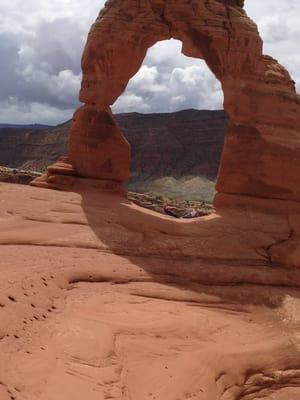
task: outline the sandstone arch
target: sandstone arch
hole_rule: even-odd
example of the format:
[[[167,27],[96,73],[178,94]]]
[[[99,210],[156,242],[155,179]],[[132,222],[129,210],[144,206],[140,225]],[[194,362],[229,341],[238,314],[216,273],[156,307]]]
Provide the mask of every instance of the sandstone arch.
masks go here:
[[[129,177],[130,147],[112,118],[110,107],[122,93],[131,77],[138,71],[149,48],[158,41],[173,38],[183,42],[182,51],[185,55],[204,59],[212,71],[221,82],[224,94],[224,107],[230,118],[217,186],[218,193],[281,199],[300,200],[300,186],[298,182],[300,171],[300,147],[299,142],[300,112],[300,99],[295,90],[295,85],[286,69],[271,57],[263,55],[262,42],[256,26],[245,13],[242,0],[109,0],[99,15],[89,34],[82,60],[83,77],[80,98],[85,105],[75,112],[71,130],[69,158],[49,168],[47,184],[68,183],[72,180],[63,175],[77,175],[81,177],[122,182]]]

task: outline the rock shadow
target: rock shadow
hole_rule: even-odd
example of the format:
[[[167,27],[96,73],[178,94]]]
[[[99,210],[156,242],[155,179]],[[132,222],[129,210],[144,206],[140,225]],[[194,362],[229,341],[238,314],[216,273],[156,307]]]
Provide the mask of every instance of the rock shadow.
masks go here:
[[[218,296],[223,304],[258,305],[276,308],[282,305],[287,296],[299,297],[299,275],[295,269],[288,270],[282,266],[272,265],[267,253],[268,246],[278,237],[275,227],[278,223],[275,216],[265,214],[263,222],[255,213],[245,211],[221,210],[216,214],[191,220],[178,220],[140,207],[132,203],[126,197],[108,192],[81,188],[75,191],[82,196],[82,207],[90,227],[101,243],[105,245],[108,251],[124,258],[145,272],[151,281],[177,288],[184,288],[195,294],[203,293],[208,296]],[[79,279],[88,282],[97,281],[97,274],[93,273],[93,280],[88,272]],[[268,226],[267,233],[264,226]]]

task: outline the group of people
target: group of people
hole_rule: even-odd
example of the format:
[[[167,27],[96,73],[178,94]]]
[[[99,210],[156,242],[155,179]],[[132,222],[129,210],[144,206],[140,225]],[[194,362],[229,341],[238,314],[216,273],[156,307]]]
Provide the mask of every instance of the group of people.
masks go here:
[[[195,218],[199,216],[199,213],[193,208],[187,211],[187,212],[180,216],[176,211],[175,207],[173,207],[167,204],[165,204],[163,208],[165,214],[176,218],[183,218],[187,219],[191,218]]]

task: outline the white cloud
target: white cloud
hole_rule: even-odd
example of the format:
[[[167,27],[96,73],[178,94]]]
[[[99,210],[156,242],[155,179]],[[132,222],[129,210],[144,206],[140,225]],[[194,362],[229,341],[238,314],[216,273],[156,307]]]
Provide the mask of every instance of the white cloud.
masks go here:
[[[202,60],[188,58],[181,54],[181,42],[173,40],[156,43],[149,51],[143,65],[138,72],[130,81],[125,93],[118,100],[112,109],[116,112],[128,111],[145,112],[168,112],[191,108],[208,109],[222,108],[223,100],[223,94],[220,84]],[[161,59],[158,54],[162,55]],[[138,97],[139,101],[135,101]]]
[[[286,67],[296,82],[298,90],[300,90],[300,60],[299,53],[300,31],[300,4],[299,0],[287,0],[283,1],[279,0],[246,0],[245,7],[248,14],[258,25],[259,30],[264,42],[264,53],[272,56],[277,59],[282,64]]]
[[[51,125],[55,125],[60,121],[67,121],[72,117],[73,109],[63,109],[52,106],[46,103],[36,102],[31,102],[21,101],[14,97],[10,97],[4,101],[0,101],[1,117],[1,122],[5,123],[24,124],[31,124],[36,121],[39,123],[43,123]]]
[[[0,122],[57,123],[69,118],[78,104],[77,100],[81,77],[80,64],[81,54],[89,27],[104,4],[104,0],[89,0],[88,4],[81,0],[12,0],[0,2],[0,55],[1,63],[0,86]],[[114,106],[114,110],[120,112],[134,111],[147,112],[172,111],[184,108],[220,108],[222,104],[222,92],[220,86],[203,61],[192,59],[181,55],[180,42],[174,41],[159,42],[150,49],[142,67],[138,73],[130,82],[126,91]],[[265,44],[264,49],[266,54],[272,55],[288,68],[300,89],[300,58],[298,50],[300,38],[300,0],[245,0],[245,7],[248,13],[257,23]]]
[[[0,2],[0,56],[1,62],[0,89],[0,122],[23,122],[58,123],[71,116],[72,112],[78,105],[78,95],[81,78],[80,59],[88,30],[99,10],[104,4],[104,0],[89,0],[89,8],[80,0],[11,0],[7,2]]]
[[[151,109],[149,105],[144,101],[143,97],[140,96],[136,94],[130,92],[126,92],[119,98],[114,107],[114,112],[118,113],[127,112],[139,112],[146,113],[151,112]]]

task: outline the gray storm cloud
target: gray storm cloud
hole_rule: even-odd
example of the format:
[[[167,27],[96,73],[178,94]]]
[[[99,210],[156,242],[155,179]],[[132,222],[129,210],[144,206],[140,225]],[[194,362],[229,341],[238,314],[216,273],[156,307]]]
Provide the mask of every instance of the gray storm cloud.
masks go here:
[[[13,0],[0,5],[0,11],[2,18],[0,22],[0,57],[1,63],[0,86],[0,122],[23,123],[44,123],[55,124],[70,118],[78,103],[78,93],[81,79],[80,60],[88,29],[105,1],[90,0],[88,8],[83,0],[52,0],[50,4],[48,0]],[[180,43],[176,41],[160,42],[150,49],[141,69],[128,85],[127,89],[114,106],[114,112],[138,111],[143,112],[168,112],[188,108],[209,109],[222,108],[223,95],[219,83],[208,69],[203,61],[184,57],[180,52]],[[300,6],[299,1],[288,0],[284,2],[280,0],[247,0],[246,5],[247,12],[258,24],[265,43],[265,52],[277,58],[289,69],[300,89],[300,57],[297,50],[300,37]]]

